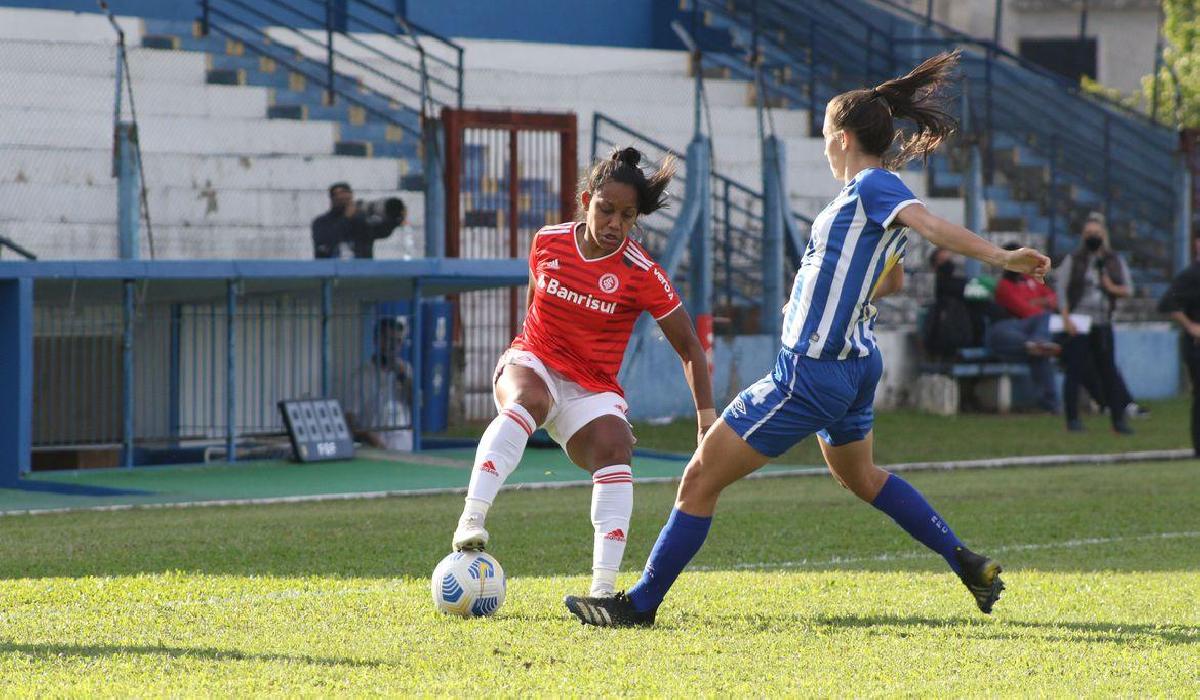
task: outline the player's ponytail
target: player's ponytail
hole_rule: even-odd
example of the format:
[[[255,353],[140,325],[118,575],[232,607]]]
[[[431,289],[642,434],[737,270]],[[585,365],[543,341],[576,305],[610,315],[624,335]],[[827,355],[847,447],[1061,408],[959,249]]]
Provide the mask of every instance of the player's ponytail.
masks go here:
[[[832,125],[839,129],[848,129],[854,132],[864,152],[882,157],[886,168],[896,169],[915,157],[926,157],[944,142],[957,126],[953,117],[948,111],[945,97],[942,92],[959,60],[959,50],[941,53],[926,60],[906,75],[883,82],[874,88],[849,91],[833,98],[829,104]],[[916,125],[916,131],[910,135],[895,127],[894,119],[908,120]]]
[[[621,182],[634,188],[637,194],[638,208],[639,214],[644,215],[650,214],[667,206],[669,196],[666,189],[676,171],[676,162],[674,156],[668,155],[654,172],[647,176],[639,164],[643,157],[641,152],[632,147],[614,149],[608,158],[597,161],[581,184],[581,190],[594,193],[611,181]]]

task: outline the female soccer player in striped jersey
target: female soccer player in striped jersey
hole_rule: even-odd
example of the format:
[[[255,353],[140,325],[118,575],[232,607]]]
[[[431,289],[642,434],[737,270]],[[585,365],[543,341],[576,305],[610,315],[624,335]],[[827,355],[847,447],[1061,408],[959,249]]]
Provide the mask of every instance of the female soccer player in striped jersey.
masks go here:
[[[786,309],[781,348],[773,372],[738,395],[704,439],[685,471],[674,508],[651,553],[640,581],[627,592],[607,599],[567,597],[566,606],[584,623],[605,626],[651,625],[666,592],[706,539],[719,494],[726,486],[757,469],[811,433],[817,433],[826,462],[836,479],[854,494],[890,516],[913,537],[942,556],[967,587],[982,611],[989,614],[1003,587],[998,563],[969,551],[921,495],[904,480],[875,466],[872,449],[872,402],[883,364],[872,333],[876,311],[871,301],[901,289],[906,230],[910,228],[937,246],[1010,270],[1040,278],[1049,270],[1050,260],[1033,249],[1002,250],[965,229],[931,214],[892,170],[912,157],[929,154],[953,131],[954,123],[938,96],[959,56],[945,52],[926,61],[906,76],[835,96],[827,106],[824,127],[825,153],[835,177],[846,185],[813,223],[811,236]],[[893,119],[909,119],[917,128],[910,136],[896,130]]]
[[[632,447],[635,441],[626,417],[627,407],[617,376],[634,324],[644,310],[651,314],[681,359],[697,410],[699,437],[716,421],[706,357],[689,316],[664,272],[629,234],[639,218],[666,206],[666,188],[675,170],[671,158],[648,177],[639,166],[641,153],[627,147],[596,163],[581,188],[580,201],[585,214],[584,220],[545,227],[536,234],[531,247],[527,310],[523,329],[500,359],[494,377],[494,398],[499,413],[480,440],[461,518],[452,541],[453,550],[484,549],[489,539],[484,519],[501,485],[518,464],[531,433],[542,425],[576,465],[593,474],[591,517],[594,527],[592,596],[613,595],[616,576],[624,552],[632,508]]]

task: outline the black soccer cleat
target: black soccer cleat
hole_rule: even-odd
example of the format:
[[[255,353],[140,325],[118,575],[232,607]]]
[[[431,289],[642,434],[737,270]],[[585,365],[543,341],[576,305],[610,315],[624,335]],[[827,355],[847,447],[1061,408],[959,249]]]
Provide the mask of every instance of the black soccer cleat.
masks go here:
[[[582,624],[600,627],[625,627],[648,626],[654,625],[656,610],[640,613],[622,590],[612,597],[584,597],[568,595],[564,599],[564,603],[570,612],[578,618]]]
[[[1002,570],[999,563],[980,555],[976,554],[960,546],[955,552],[962,571],[959,575],[960,579],[972,594],[980,610],[986,614],[991,614],[993,606],[999,599],[1005,586],[999,576]]]

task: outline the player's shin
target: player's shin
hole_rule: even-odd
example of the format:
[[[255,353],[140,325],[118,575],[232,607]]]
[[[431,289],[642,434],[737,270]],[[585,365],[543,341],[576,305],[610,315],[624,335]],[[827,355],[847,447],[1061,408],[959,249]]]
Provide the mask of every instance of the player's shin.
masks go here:
[[[610,465],[593,472],[593,486],[591,506],[591,518],[594,528],[593,579],[589,595],[595,597],[609,596],[615,592],[616,579],[624,553],[632,510],[633,496],[633,481],[630,465]]]
[[[513,403],[504,407],[485,431],[479,442],[470,481],[468,486],[462,520],[477,519],[480,527],[500,488],[519,463],[528,440],[536,428],[536,420],[519,404]]]

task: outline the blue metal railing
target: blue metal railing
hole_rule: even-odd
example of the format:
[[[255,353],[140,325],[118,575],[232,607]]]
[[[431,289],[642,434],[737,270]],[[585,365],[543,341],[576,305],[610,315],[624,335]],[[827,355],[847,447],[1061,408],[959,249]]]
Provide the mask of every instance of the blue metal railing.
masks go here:
[[[330,0],[261,0],[257,2],[238,0],[198,0],[201,11],[200,23],[202,35],[223,25],[234,25],[240,32],[252,31],[258,34],[254,39],[265,38],[267,28],[290,30],[301,43],[323,49],[324,61],[318,61],[322,77],[331,101],[349,97],[346,91],[337,89],[337,76],[342,64],[352,65],[398,91],[403,98],[390,94],[386,96],[419,113],[425,113],[427,105],[435,109],[448,106],[461,108],[463,103],[463,48],[454,42],[368,0],[352,0],[336,5]],[[325,32],[322,40],[313,35],[317,29]],[[357,53],[353,55],[343,47],[354,47]],[[387,41],[376,41],[374,37],[384,37]]]
[[[714,305],[725,313],[737,314],[745,312],[745,319],[734,323],[735,331],[754,332],[757,326],[757,314],[776,313],[778,309],[762,309],[762,250],[764,205],[762,193],[716,172],[712,176],[712,208],[715,262],[714,277]],[[679,152],[597,111],[593,117],[592,136],[592,159],[606,156],[610,148],[634,145],[652,160],[659,161],[669,155],[674,155],[682,166],[671,188],[671,205],[649,222],[640,225],[643,245],[654,255],[662,255],[681,203],[678,193],[684,192],[687,179],[686,160]],[[689,298],[688,281],[688,261],[686,257],[674,279],[683,298]],[[794,274],[803,251],[797,250],[788,239],[787,259],[783,261],[787,274]],[[793,217],[806,233],[812,222],[807,217],[793,212]]]
[[[1120,105],[1088,95],[1066,79],[986,41],[980,41],[906,11],[902,15],[864,2],[769,0],[687,0],[693,12],[702,13],[707,26],[728,30],[734,46],[744,49],[743,55],[713,53],[712,61],[744,79],[753,79],[752,59],[761,59],[767,92],[809,112],[811,133],[819,133],[826,101],[842,91],[872,85],[894,76],[935,52],[955,48],[963,49],[961,86],[975,118],[969,140],[983,144],[984,170],[988,183],[1005,183],[1039,204],[1053,234],[1062,221],[1072,223],[1086,206],[1103,209],[1113,224],[1113,237],[1149,278],[1163,278],[1171,272],[1170,245],[1179,194],[1175,183],[1177,138],[1175,133]],[[1029,193],[1029,172],[1023,164],[1045,169],[1038,191]],[[988,191],[1006,198],[1002,189]]]

